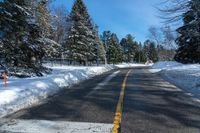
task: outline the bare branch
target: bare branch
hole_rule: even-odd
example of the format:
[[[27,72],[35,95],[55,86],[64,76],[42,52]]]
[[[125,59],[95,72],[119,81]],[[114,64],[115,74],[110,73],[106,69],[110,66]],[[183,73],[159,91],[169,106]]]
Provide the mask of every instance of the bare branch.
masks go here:
[[[167,0],[167,1],[160,3],[158,7],[155,8],[159,11],[159,16],[157,16],[164,20],[165,23],[170,24],[168,23],[173,23],[180,22],[182,19],[183,12],[184,13],[188,11],[188,7],[189,7],[188,5],[190,0]]]

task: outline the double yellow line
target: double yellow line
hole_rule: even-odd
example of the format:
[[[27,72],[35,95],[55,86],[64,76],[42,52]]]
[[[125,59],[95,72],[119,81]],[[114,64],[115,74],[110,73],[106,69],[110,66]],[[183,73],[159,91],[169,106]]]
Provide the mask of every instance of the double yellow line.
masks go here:
[[[120,133],[121,123],[122,116],[123,104],[124,94],[126,86],[127,79],[129,75],[131,72],[131,70],[129,70],[126,75],[123,82],[121,89],[119,98],[116,111],[114,119],[114,126],[112,132],[113,133]]]

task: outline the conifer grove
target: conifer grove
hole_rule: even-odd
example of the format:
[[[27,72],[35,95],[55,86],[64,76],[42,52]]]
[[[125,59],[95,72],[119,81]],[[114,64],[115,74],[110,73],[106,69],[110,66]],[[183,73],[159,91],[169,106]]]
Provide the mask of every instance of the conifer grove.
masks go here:
[[[0,2],[0,60],[1,65],[8,71],[10,75],[23,76],[41,76],[45,73],[50,73],[51,70],[43,66],[43,62],[48,61],[59,61],[68,65],[81,65],[85,66],[89,65],[110,64],[115,64],[125,62],[131,62],[144,63],[149,60],[154,62],[162,60],[175,60],[182,63],[200,63],[200,0],[188,0],[186,7],[187,8],[181,17],[183,25],[176,29],[178,34],[175,40],[172,34],[170,34],[170,27],[163,28],[162,33],[163,40],[159,41],[156,37],[156,31],[154,28],[150,28],[150,32],[152,33],[152,37],[148,38],[144,43],[136,41],[134,34],[127,34],[124,38],[119,38],[116,33],[106,30],[102,33],[99,33],[99,29],[98,24],[96,24],[88,11],[87,7],[84,2],[84,0],[75,0],[71,12],[67,12],[65,8],[58,8],[52,11],[49,10],[48,5],[53,1],[47,0],[4,0]],[[175,51],[176,48],[170,48],[165,46],[169,44],[177,44],[177,50]]]

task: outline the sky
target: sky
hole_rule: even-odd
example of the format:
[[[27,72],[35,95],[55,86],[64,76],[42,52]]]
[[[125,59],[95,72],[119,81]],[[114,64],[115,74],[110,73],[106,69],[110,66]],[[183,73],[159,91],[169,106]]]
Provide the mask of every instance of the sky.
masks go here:
[[[101,33],[106,30],[110,30],[112,32],[116,33],[120,39],[128,34],[134,35],[135,39],[135,40],[143,42],[147,39],[148,33],[148,28],[151,26],[157,26],[161,25],[162,20],[158,17],[158,12],[156,8],[154,7],[159,6],[157,5],[163,1],[164,0],[84,0],[84,2],[87,7],[89,13],[94,21],[99,27],[99,32]],[[74,0],[55,0],[53,4],[55,6],[65,6],[69,12],[70,12],[74,2]]]

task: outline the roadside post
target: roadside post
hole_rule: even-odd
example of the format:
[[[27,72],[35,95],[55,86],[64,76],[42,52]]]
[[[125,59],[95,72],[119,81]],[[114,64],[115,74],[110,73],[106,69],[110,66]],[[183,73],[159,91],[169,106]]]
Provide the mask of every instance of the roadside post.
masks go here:
[[[5,80],[7,80],[6,75],[6,70],[4,70],[4,75],[3,73],[4,77],[4,87],[8,86],[7,85],[7,81]]]

